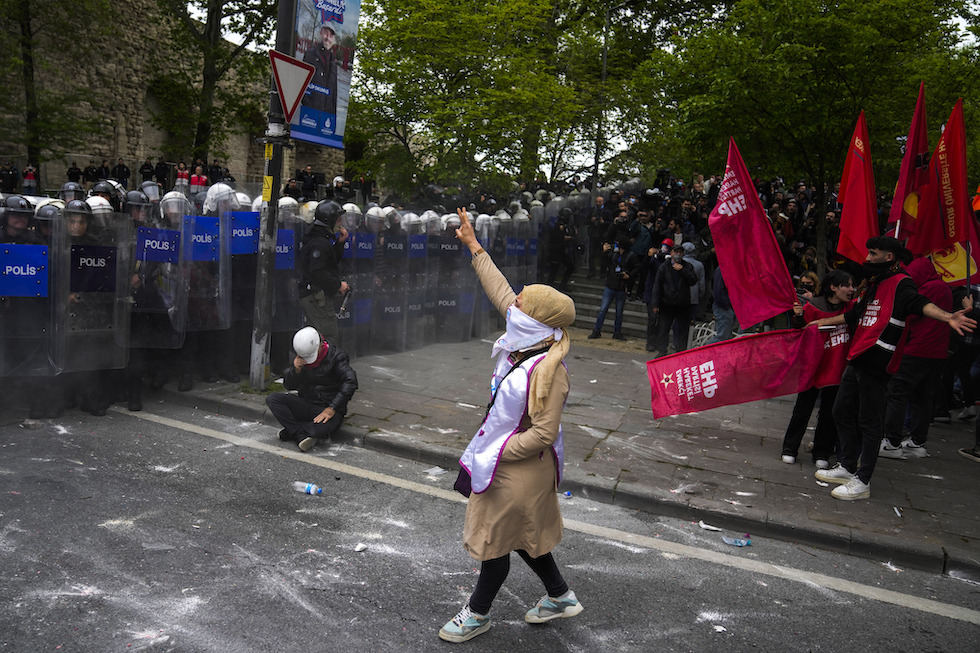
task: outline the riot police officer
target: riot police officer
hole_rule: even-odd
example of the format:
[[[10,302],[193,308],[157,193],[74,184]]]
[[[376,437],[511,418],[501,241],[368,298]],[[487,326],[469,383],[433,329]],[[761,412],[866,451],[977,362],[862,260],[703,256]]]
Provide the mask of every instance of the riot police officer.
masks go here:
[[[336,315],[334,311],[334,299],[347,293],[349,289],[347,282],[342,280],[340,274],[340,260],[343,255],[344,244],[349,235],[346,229],[336,224],[344,211],[340,204],[331,200],[325,200],[319,203],[315,211],[313,225],[303,240],[299,258],[302,277],[299,286],[300,303],[307,321],[329,342],[336,342],[339,334]]]

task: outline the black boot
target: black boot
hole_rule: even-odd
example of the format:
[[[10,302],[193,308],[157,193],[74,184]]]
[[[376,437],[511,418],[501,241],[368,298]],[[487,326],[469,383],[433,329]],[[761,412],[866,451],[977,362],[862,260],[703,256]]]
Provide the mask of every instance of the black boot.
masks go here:
[[[132,412],[142,411],[141,390],[141,383],[133,383],[128,390],[128,410]]]

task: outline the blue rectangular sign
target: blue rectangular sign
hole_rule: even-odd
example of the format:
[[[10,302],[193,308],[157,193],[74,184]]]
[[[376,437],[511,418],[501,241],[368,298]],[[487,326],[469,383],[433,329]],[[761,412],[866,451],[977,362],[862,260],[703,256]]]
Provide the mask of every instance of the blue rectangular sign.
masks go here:
[[[137,240],[135,256],[137,261],[149,261],[167,263],[177,263],[179,259],[180,231],[145,227],[138,227],[137,232]]]
[[[258,250],[260,230],[260,214],[256,212],[231,212],[231,255],[256,254]]]
[[[47,297],[49,292],[48,279],[48,247],[43,245],[3,244],[0,248],[0,296],[11,297]]]
[[[280,270],[290,270],[295,269],[295,253],[296,245],[295,230],[278,229],[277,236],[275,260],[275,269]]]
[[[197,262],[215,262],[220,260],[220,222],[217,216],[185,216],[185,223],[188,227],[187,231],[192,239],[191,250],[191,260]]]
[[[70,292],[114,292],[116,288],[116,251],[115,247],[87,245],[71,245],[71,263]]]

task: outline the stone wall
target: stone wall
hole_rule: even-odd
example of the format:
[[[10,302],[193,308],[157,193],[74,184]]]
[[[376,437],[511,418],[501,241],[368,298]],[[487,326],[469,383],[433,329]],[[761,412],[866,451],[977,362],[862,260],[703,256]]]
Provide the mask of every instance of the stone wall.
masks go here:
[[[44,190],[56,190],[66,181],[65,172],[73,160],[83,169],[93,159],[98,166],[104,158],[114,165],[121,156],[132,172],[131,180],[139,180],[137,170],[148,156],[156,163],[168,135],[153,124],[151,117],[159,105],[148,87],[155,65],[192,65],[173,46],[165,17],[156,0],[112,0],[115,30],[107,34],[80,33],[71,36],[77,39],[85,38],[94,51],[93,56],[81,57],[64,47],[61,34],[40,43],[36,56],[43,64],[37,73],[40,92],[57,85],[66,74],[86,87],[89,99],[74,107],[77,116],[97,120],[98,131],[64,157],[40,162],[41,186]],[[254,142],[262,133],[231,134],[221,148],[229,154],[221,160],[243,186],[260,188],[264,165],[262,145]],[[294,149],[287,148],[284,179],[293,176],[297,167],[309,164],[330,179],[344,171],[344,155],[342,150],[297,142]],[[21,170],[26,164],[26,146],[16,142],[0,142],[0,159],[9,159]],[[192,153],[186,152],[185,162],[190,166]],[[268,85],[256,91],[267,96]],[[16,116],[0,116],[4,119],[18,120]],[[16,83],[15,77],[6,82]]]

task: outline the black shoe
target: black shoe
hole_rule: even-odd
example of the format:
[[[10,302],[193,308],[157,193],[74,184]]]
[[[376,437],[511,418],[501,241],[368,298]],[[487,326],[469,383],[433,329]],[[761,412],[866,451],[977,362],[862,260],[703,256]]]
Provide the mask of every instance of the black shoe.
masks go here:
[[[129,390],[127,406],[129,411],[134,412],[142,411],[141,393],[141,389],[137,386]]]
[[[601,332],[596,330],[593,330],[587,338],[588,339],[597,339],[601,337]]]
[[[293,436],[289,435],[286,429],[281,429],[278,434],[279,440],[287,442],[296,440]]]
[[[624,341],[627,339],[626,338],[623,334],[619,332],[615,332],[612,336],[612,338],[616,340]]]

